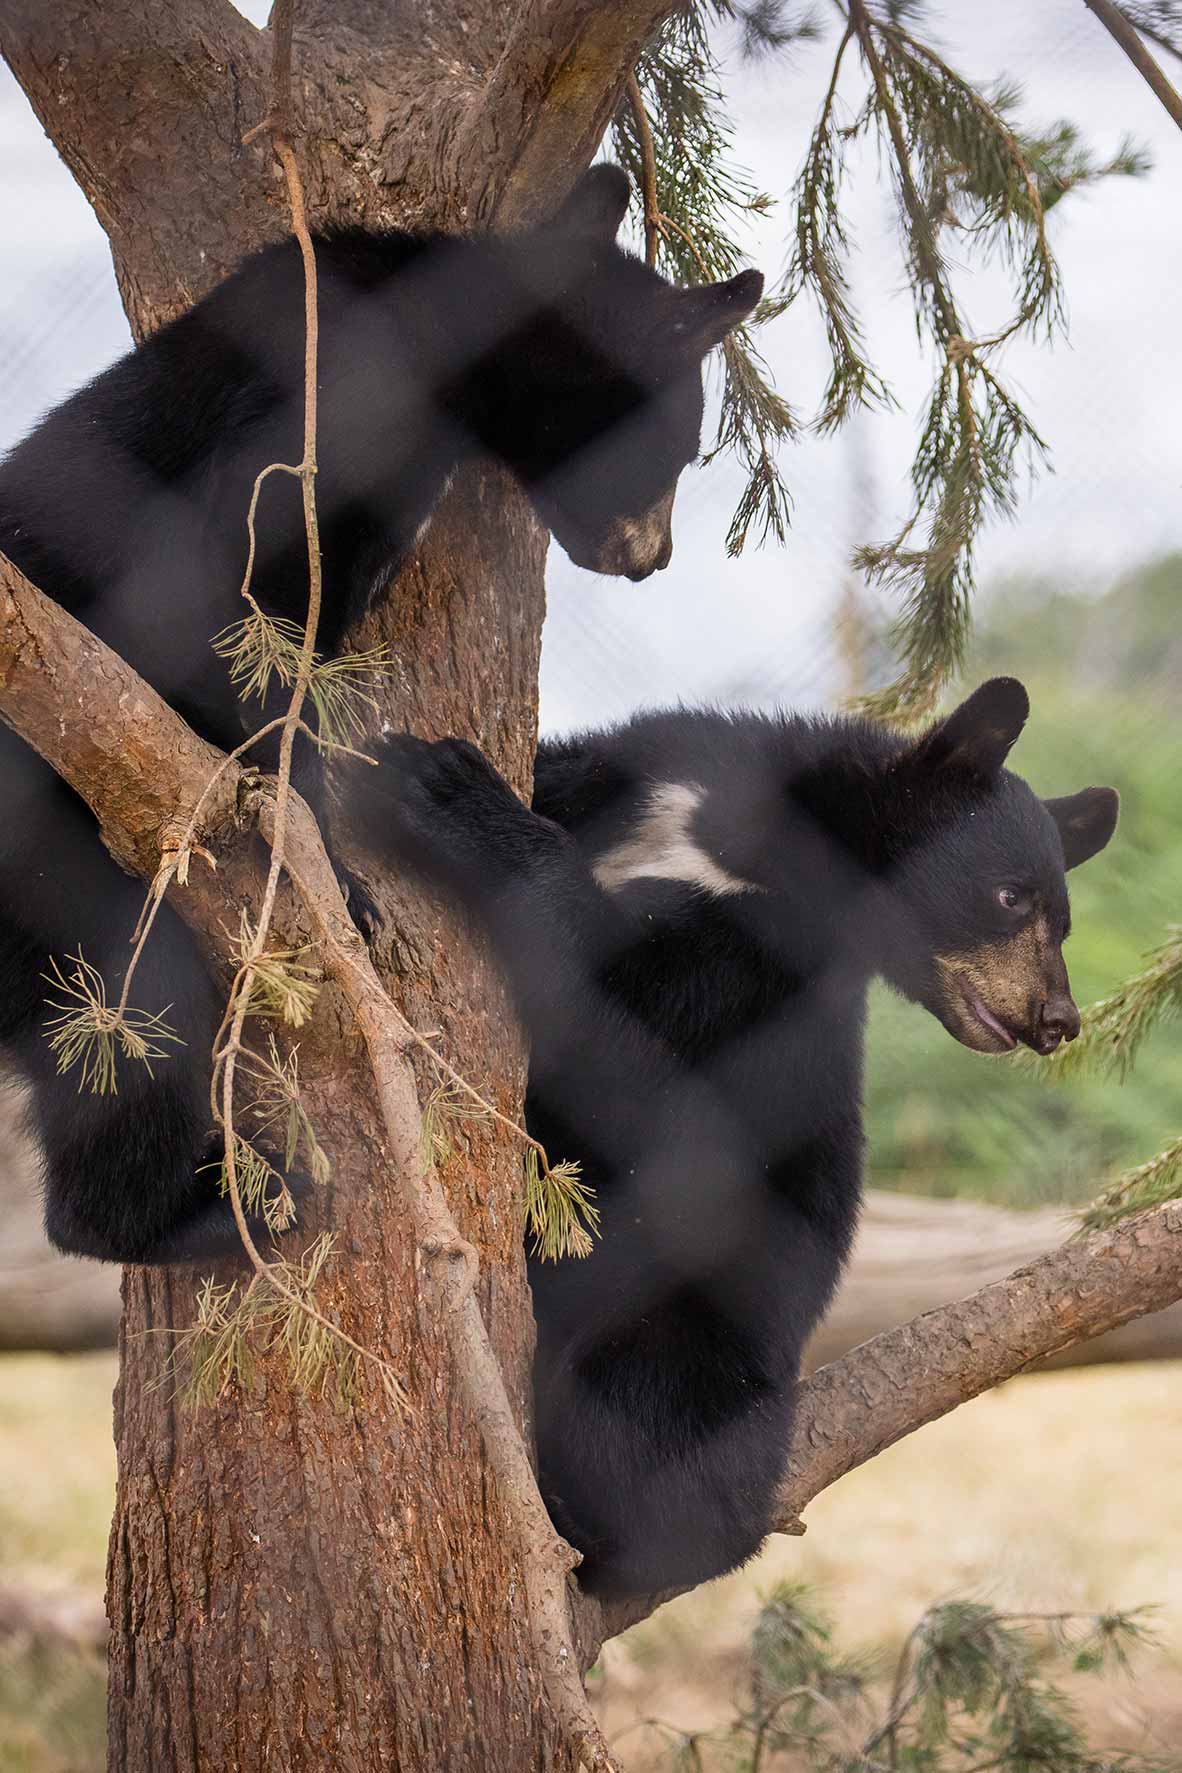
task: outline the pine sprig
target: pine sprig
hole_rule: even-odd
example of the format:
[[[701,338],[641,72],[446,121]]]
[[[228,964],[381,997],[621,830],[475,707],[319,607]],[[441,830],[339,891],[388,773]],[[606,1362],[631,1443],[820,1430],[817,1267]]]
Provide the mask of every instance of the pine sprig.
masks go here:
[[[891,541],[858,551],[857,562],[871,579],[897,593],[903,606],[892,635],[903,666],[898,679],[863,705],[864,713],[905,720],[927,717],[945,680],[961,666],[969,629],[975,541],[986,519],[1013,511],[1020,464],[1034,466],[1046,448],[1030,421],[987,362],[988,355],[1018,331],[1051,331],[1060,320],[1058,273],[1047,242],[1039,188],[1016,136],[997,107],[899,24],[874,16],[857,0],[849,12],[871,81],[871,112],[890,155],[919,334],[930,339],[942,360],[912,471],[914,505],[906,524]],[[1016,304],[1012,317],[992,337],[975,338],[961,315],[941,243],[941,232],[952,225],[969,230],[989,248],[1001,250],[1013,270]]]
[[[315,653],[307,689],[317,718],[317,734],[325,744],[341,746],[364,732],[368,718],[379,710],[373,688],[396,669],[396,662],[385,646],[327,659]],[[288,691],[297,682],[303,639],[303,626],[285,618],[268,616],[252,601],[249,615],[219,632],[212,642],[214,651],[228,663],[230,677],[243,699],[252,698],[265,703],[273,682]]]
[[[1182,1013],[1182,925],[1172,925],[1166,941],[1147,954],[1143,967],[1109,996],[1092,1004],[1082,1012],[1082,1033],[1074,1043],[1059,1048],[1049,1064],[1042,1060],[1044,1074],[1056,1079],[1092,1071],[1114,1073],[1124,1081],[1145,1039],[1159,1023],[1170,1021]]]
[[[533,1254],[542,1260],[556,1261],[569,1257],[580,1258],[590,1255],[598,1231],[600,1215],[593,1201],[594,1190],[581,1179],[580,1167],[576,1162],[543,1163],[537,1147],[531,1144],[525,1151],[525,1217]]]
[[[1139,33],[1157,46],[1182,61],[1182,3],[1178,0],[1124,0],[1119,9]]]
[[[246,1213],[261,1219],[272,1236],[280,1235],[294,1224],[296,1216],[294,1201],[283,1175],[251,1142],[241,1135],[234,1134],[235,1171],[240,1199]],[[226,1159],[210,1167],[216,1172],[216,1185],[222,1197],[228,1197],[230,1190]]]
[[[309,1020],[320,989],[320,968],[302,958],[310,949],[294,950],[267,950],[252,959],[249,1014],[272,1018],[294,1028],[300,1028]],[[235,946],[243,966],[253,944],[254,934],[247,912],[244,908]]]
[[[883,1659],[873,1654],[850,1658],[837,1653],[828,1621],[807,1591],[784,1583],[763,1601],[751,1642],[751,1701],[741,1707],[723,1746],[725,1764],[765,1773],[785,1755],[827,1773],[941,1773],[1130,1773],[1178,1773],[1179,1763],[1133,1754],[1108,1755],[1090,1748],[1072,1703],[1043,1676],[1048,1654],[1089,1675],[1111,1666],[1126,1668],[1133,1650],[1154,1641],[1145,1609],[1094,1615],[1070,1613],[1006,1614],[974,1600],[953,1600],[928,1609],[908,1636],[890,1672],[885,1703],[877,1697]]]
[[[169,1046],[185,1044],[165,1019],[169,1006],[160,1013],[151,1013],[126,1005],[109,1006],[103,976],[80,952],[67,958],[73,968],[64,973],[55,956],[50,959],[50,972],[43,976],[58,996],[46,998],[47,1006],[58,1013],[45,1019],[44,1029],[60,1075],[77,1067],[79,1093],[87,1089],[94,1094],[117,1094],[117,1057],[142,1064],[152,1077],[152,1062],[170,1057]]]
[[[334,1239],[326,1232],[295,1262],[276,1262],[265,1276],[255,1275],[248,1284],[202,1282],[193,1325],[175,1334],[169,1366],[190,1408],[213,1405],[235,1388],[250,1392],[259,1386],[263,1362],[278,1356],[283,1360],[292,1386],[320,1399],[332,1397],[342,1409],[352,1409],[358,1401],[362,1368],[377,1364],[386,1397],[400,1410],[409,1402],[400,1381],[386,1362],[364,1361],[360,1350],[324,1319],[316,1303],[316,1290],[335,1251]],[[273,1273],[285,1290],[267,1277]]]
[[[302,1147],[312,1180],[317,1186],[325,1186],[331,1178],[331,1163],[319,1142],[300,1095],[297,1046],[282,1056],[273,1035],[268,1035],[268,1056],[264,1059],[256,1054],[244,1051],[242,1057],[245,1066],[258,1080],[257,1089],[250,1107],[258,1132],[282,1146],[284,1166],[290,1172]]]
[[[1131,1215],[1182,1198],[1182,1136],[1147,1162],[1123,1173],[1115,1183],[1078,1215],[1081,1233],[1110,1226]]]
[[[832,370],[814,427],[824,433],[838,428],[858,409],[893,406],[893,396],[866,356],[861,324],[853,307],[848,267],[851,244],[841,206],[848,146],[867,125],[868,109],[850,127],[839,127],[836,112],[837,85],[845,53],[854,33],[849,28],[840,40],[822,109],[793,192],[795,225],[792,255],[781,292],[786,306],[807,289],[816,299],[825,327]]]

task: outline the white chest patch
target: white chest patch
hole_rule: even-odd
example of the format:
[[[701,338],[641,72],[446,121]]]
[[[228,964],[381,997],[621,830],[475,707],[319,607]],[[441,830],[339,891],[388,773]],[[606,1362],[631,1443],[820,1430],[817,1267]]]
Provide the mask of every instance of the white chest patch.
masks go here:
[[[693,816],[705,798],[705,790],[697,784],[663,783],[652,788],[647,805],[631,835],[601,857],[594,865],[594,877],[605,890],[614,893],[633,881],[646,878],[681,881],[722,897],[758,888],[721,867],[694,840],[690,829]]]

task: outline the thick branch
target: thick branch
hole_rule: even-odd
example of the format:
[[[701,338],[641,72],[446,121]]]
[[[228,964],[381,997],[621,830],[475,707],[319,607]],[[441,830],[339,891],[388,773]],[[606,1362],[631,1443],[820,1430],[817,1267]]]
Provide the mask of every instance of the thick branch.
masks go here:
[[[90,0],[0,0],[0,49],[58,151],[78,182],[111,240],[120,293],[137,337],[187,306],[226,275],[243,254],[243,215],[265,225],[266,146],[244,149],[240,137],[262,114],[264,54],[260,33],[226,0],[107,0],[99,7]],[[277,211],[269,229],[273,237],[286,230]]]
[[[1093,12],[1119,45],[1176,124],[1182,129],[1182,97],[1170,82],[1146,47],[1141,36],[1119,6],[1111,0],[1084,0],[1085,5]]]
[[[487,86],[484,102],[470,118],[459,145],[460,179],[473,218],[495,219],[500,226],[519,225],[549,214],[591,158],[618,103],[627,76],[648,40],[684,0],[524,0]]]
[[[10,561],[0,555],[0,716],[86,800],[98,819],[108,848],[124,868],[151,881],[168,840],[180,832],[223,755],[198,737],[124,661],[28,581]],[[228,770],[211,799],[209,829],[230,823],[235,816],[238,771]],[[217,916],[227,916],[233,900],[223,883],[217,890]],[[194,866],[192,891],[201,893],[200,864]]]

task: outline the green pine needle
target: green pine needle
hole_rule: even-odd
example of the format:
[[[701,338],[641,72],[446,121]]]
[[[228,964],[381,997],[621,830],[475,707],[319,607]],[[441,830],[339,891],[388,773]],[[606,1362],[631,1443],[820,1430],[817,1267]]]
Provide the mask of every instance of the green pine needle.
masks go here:
[[[260,1132],[283,1146],[285,1170],[290,1171],[302,1146],[313,1183],[324,1187],[331,1178],[331,1164],[319,1141],[301,1100],[298,1067],[298,1047],[293,1047],[286,1056],[281,1055],[274,1036],[269,1034],[267,1059],[253,1053],[245,1053],[241,1056],[259,1083],[250,1111]]]
[[[453,1081],[445,1081],[436,1086],[428,1098],[421,1115],[421,1159],[424,1169],[429,1171],[450,1161],[456,1150],[456,1133],[463,1125],[488,1123],[490,1117],[485,1107]]]
[[[252,961],[249,1014],[278,1020],[293,1028],[300,1028],[310,1019],[320,988],[319,968],[300,958],[312,952],[309,947],[296,950],[267,950]],[[244,907],[235,946],[241,965],[245,964],[255,936]]]
[[[60,1076],[77,1067],[79,1072],[78,1092],[88,1089],[92,1094],[117,1094],[117,1057],[143,1064],[151,1077],[153,1061],[170,1057],[168,1046],[185,1044],[165,1020],[168,1008],[155,1014],[129,1007],[108,1006],[104,977],[79,953],[68,957],[73,969],[64,974],[55,956],[50,959],[50,972],[42,976],[60,996],[46,998],[47,1005],[58,1013],[45,1019],[44,1029]]]
[[[740,20],[752,46],[775,47],[777,36],[786,44],[810,33],[808,20],[791,18],[785,4],[738,5],[729,0],[712,0],[711,4],[694,4],[675,13],[637,63],[636,75],[655,140],[657,207],[669,224],[659,231],[658,267],[675,282],[689,286],[731,277],[743,262],[735,231],[745,214],[766,212],[772,202],[731,159],[734,129],[725,112],[719,66],[709,40],[710,15]],[[752,342],[751,328],[782,310],[782,304],[764,303],[749,326],[735,332],[725,341],[723,389],[718,431],[704,464],[721,452],[735,452],[747,472],[747,483],[727,537],[728,553],[739,554],[753,530],[762,542],[770,535],[783,542],[789,525],[790,497],[778,465],[778,447],[796,434],[793,410],[771,385],[766,365]],[[625,101],[612,122],[613,157],[630,173],[638,200],[642,182],[642,155],[634,118]]]
[[[333,1400],[342,1410],[351,1410],[358,1403],[362,1370],[369,1364],[331,1326],[310,1315],[304,1306],[317,1307],[315,1291],[336,1251],[333,1236],[325,1232],[294,1262],[276,1261],[266,1275],[257,1275],[243,1287],[238,1281],[222,1285],[207,1278],[200,1287],[193,1325],[175,1334],[168,1367],[191,1409],[215,1404],[235,1388],[248,1393],[259,1386],[263,1362],[281,1357],[292,1386],[308,1396]],[[406,1392],[386,1362],[378,1365],[384,1394],[397,1409],[407,1407]],[[272,1275],[286,1288],[290,1298],[268,1277]]]
[[[1122,1174],[1114,1184],[1078,1215],[1081,1233],[1110,1226],[1134,1214],[1146,1211],[1182,1197],[1182,1136],[1149,1161]]]
[[[1136,1754],[1105,1755],[1089,1747],[1073,1704],[1044,1677],[1048,1659],[1064,1661],[1080,1674],[1127,1668],[1132,1651],[1154,1640],[1145,1609],[1092,1615],[1071,1613],[1005,1614],[974,1600],[952,1600],[928,1609],[887,1668],[881,1655],[842,1656],[834,1648],[830,1623],[806,1590],[783,1584],[762,1605],[751,1641],[751,1691],[726,1735],[714,1735],[725,1764],[760,1773],[790,1763],[835,1773],[1052,1773],[1177,1773],[1178,1764]]]
[[[1169,926],[1168,939],[1146,956],[1144,966],[1111,995],[1086,1007],[1082,1013],[1082,1033],[1074,1043],[1060,1047],[1049,1063],[1042,1061],[1042,1075],[1057,1079],[1087,1072],[1114,1073],[1123,1081],[1133,1065],[1141,1045],[1156,1026],[1182,1015],[1182,925]]]

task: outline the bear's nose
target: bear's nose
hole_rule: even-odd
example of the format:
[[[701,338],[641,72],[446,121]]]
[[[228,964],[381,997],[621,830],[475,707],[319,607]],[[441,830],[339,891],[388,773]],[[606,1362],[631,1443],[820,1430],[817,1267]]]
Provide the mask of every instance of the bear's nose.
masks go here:
[[[1062,1041],[1073,1041],[1080,1032],[1081,1023],[1078,1010],[1072,998],[1066,994],[1056,994],[1040,1006],[1037,1031],[1037,1045],[1040,1052],[1049,1053],[1055,1050]]]

